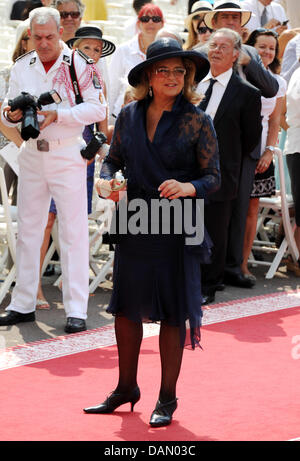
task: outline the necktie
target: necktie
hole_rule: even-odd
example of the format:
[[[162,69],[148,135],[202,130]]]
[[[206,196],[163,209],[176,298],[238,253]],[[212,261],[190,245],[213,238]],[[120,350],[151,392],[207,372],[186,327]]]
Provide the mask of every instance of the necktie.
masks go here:
[[[263,10],[261,17],[261,26],[264,27],[267,22],[267,11],[266,6]]]
[[[209,86],[206,91],[205,94],[204,98],[202,100],[199,105],[200,109],[201,109],[204,111],[205,111],[207,107],[212,94],[213,86],[213,85],[218,81],[210,77],[210,82]]]

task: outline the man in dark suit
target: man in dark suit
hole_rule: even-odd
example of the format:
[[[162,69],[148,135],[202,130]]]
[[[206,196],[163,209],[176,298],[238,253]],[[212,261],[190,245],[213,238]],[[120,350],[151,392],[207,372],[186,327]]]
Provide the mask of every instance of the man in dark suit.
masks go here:
[[[262,128],[261,123],[261,92],[241,78],[233,69],[237,64],[241,50],[241,38],[239,34],[229,29],[224,28],[212,34],[208,42],[208,57],[210,64],[210,72],[199,85],[197,91],[206,94],[199,107],[212,117],[218,140],[220,157],[221,179],[221,188],[209,197],[209,202],[205,205],[204,216],[204,222],[207,230],[214,244],[211,263],[202,267],[202,289],[204,296],[204,305],[214,301],[215,292],[223,282],[228,235],[235,201],[239,191],[241,170],[244,157],[250,154],[259,142]]]
[[[248,207],[254,179],[256,165],[260,155],[260,140],[257,145],[253,146],[253,150],[244,155],[242,161],[238,193],[234,203],[231,215],[227,249],[226,264],[224,278],[226,284],[247,288],[251,288],[256,282],[242,273],[241,266],[243,259],[243,253],[244,237]],[[277,80],[264,68],[259,55],[255,48],[243,44],[240,54],[237,70],[239,75],[261,91],[261,95],[267,98],[273,97],[277,94],[278,88]],[[214,30],[218,30],[225,27],[235,31],[242,36],[242,29],[247,23],[251,16],[251,12],[243,9],[240,2],[237,0],[228,1],[224,0],[215,0],[213,11],[207,13],[204,18],[206,25]],[[200,51],[205,51],[202,47]],[[245,107],[245,111],[250,112]]]

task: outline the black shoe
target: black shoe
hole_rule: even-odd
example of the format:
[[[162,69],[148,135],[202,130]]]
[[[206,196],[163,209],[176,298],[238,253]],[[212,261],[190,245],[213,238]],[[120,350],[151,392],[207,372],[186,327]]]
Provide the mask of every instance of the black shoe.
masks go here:
[[[161,403],[159,399],[157,403],[155,409],[152,414],[150,420],[149,424],[153,427],[160,427],[165,426],[170,424],[172,420],[172,416],[177,407],[177,398],[173,400],[165,403]]]
[[[203,294],[202,297],[202,305],[208,305],[214,302],[215,300],[215,295],[213,294]]]
[[[244,274],[240,273],[225,273],[224,278],[224,280],[225,284],[226,284],[243,288],[251,288],[255,285],[255,281],[245,276]]]
[[[13,325],[18,324],[16,323],[35,321],[35,312],[27,313],[25,314],[17,312],[12,310],[8,310],[3,314],[0,315],[0,326]]]
[[[84,319],[81,319],[73,317],[69,317],[68,316],[67,321],[64,331],[67,333],[74,333],[87,330],[86,329],[86,323]]]
[[[113,412],[117,408],[121,405],[127,403],[131,403],[131,411],[133,411],[135,405],[140,399],[140,390],[138,386],[131,391],[124,393],[118,393],[114,391],[110,395],[104,402],[97,406],[93,407],[89,407],[84,409],[84,413],[97,414],[108,414]]]
[[[215,289],[217,290],[215,291],[224,291],[226,287],[227,286],[223,283],[218,283],[220,284],[216,285]]]

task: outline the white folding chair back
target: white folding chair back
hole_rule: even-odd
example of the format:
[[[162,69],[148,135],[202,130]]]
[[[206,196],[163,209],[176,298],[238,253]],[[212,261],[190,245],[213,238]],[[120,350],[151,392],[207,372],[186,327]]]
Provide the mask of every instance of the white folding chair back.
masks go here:
[[[248,262],[250,264],[270,266],[266,276],[267,279],[272,279],[283,257],[289,253],[295,262],[299,257],[299,252],[294,237],[295,221],[290,216],[289,210],[293,208],[293,202],[292,197],[286,194],[283,155],[280,149],[276,148],[275,152],[277,156],[279,173],[280,188],[275,197],[267,198],[261,198],[260,203],[259,214],[257,224],[257,233],[253,245],[252,250],[260,251],[264,251],[275,254],[274,258],[271,262],[267,261],[262,261],[254,259],[252,252]],[[276,248],[275,243],[270,240],[264,227],[264,223],[267,218],[277,224],[282,220],[285,236],[279,248]]]
[[[108,274],[112,273],[112,269],[114,256],[114,252],[103,246],[103,234],[109,231],[114,208],[115,207],[114,202],[98,197],[94,211],[89,216],[90,244],[89,264],[90,268],[90,279],[89,292],[93,293],[99,285],[101,283],[105,280]]]
[[[0,168],[0,186],[2,201],[2,205],[0,205],[0,227],[1,249],[2,249],[0,261],[0,268],[2,281],[0,287],[0,303],[3,300],[10,288],[12,283],[15,279],[16,271],[16,246],[17,224],[17,207],[9,205],[9,203],[4,172],[2,168]],[[9,260],[10,267],[8,269],[7,264]]]

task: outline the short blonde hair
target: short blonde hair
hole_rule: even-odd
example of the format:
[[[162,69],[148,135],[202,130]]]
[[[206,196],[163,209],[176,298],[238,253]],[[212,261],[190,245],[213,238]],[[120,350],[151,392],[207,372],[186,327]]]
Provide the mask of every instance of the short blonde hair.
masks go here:
[[[187,21],[187,26],[188,34],[186,42],[183,46],[183,49],[188,50],[192,49],[192,48],[198,44],[198,36],[194,29],[193,22],[193,17],[189,17]],[[200,24],[204,20],[205,14],[204,12],[203,14],[199,14],[200,18],[199,20]]]
[[[23,46],[23,40],[27,41],[29,38],[27,29],[24,29],[19,38],[17,42],[14,50],[12,56],[12,61],[15,62],[16,60],[17,59],[25,53]]]
[[[183,58],[183,65],[186,70],[186,74],[184,78],[183,96],[190,102],[194,104],[199,103],[202,99],[200,95],[195,92],[195,82],[196,66],[193,61],[189,59]],[[148,73],[152,66],[148,66],[144,71],[141,77],[140,83],[132,89],[134,99],[139,100],[145,99],[149,93],[150,84],[149,83]]]

